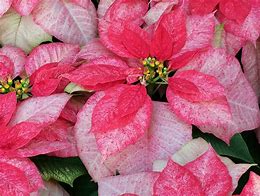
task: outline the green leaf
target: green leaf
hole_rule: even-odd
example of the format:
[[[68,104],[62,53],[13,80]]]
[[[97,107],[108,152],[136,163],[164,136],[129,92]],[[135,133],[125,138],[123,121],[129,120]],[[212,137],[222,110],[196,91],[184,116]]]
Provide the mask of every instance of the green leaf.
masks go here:
[[[250,153],[246,143],[242,137],[241,134],[236,134],[231,138],[230,145],[228,145],[223,141],[211,134],[203,133],[197,129],[194,129],[193,132],[193,138],[201,137],[207,141],[209,142],[219,155],[227,156],[242,160],[243,161],[249,163],[255,163]]]
[[[43,179],[48,181],[48,180],[52,179],[69,184],[71,186],[73,186],[73,181],[78,177],[82,175],[87,174],[87,171],[79,158],[63,158],[44,156],[39,156],[31,158],[32,160],[36,165],[41,173]]]

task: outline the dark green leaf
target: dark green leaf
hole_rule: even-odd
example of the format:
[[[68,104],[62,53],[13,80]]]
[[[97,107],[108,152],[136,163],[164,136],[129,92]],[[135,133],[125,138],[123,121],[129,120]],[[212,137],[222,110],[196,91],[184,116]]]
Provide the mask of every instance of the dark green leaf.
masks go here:
[[[219,155],[227,156],[242,160],[243,161],[249,163],[254,163],[254,161],[248,149],[247,145],[241,135],[242,134],[237,134],[232,137],[230,143],[230,145],[228,145],[223,141],[211,134],[203,133],[196,128],[194,128],[193,132],[193,136],[194,138],[201,137],[207,141],[209,142]]]
[[[38,157],[33,157],[32,160],[36,165],[41,173],[42,176],[44,180],[48,180],[52,179],[69,184],[71,186],[73,186],[73,181],[78,177],[87,173],[86,169],[82,163],[79,158],[63,158],[44,156],[36,156]]]
[[[95,196],[96,193],[97,195],[97,190],[98,188],[97,183],[95,183],[89,175],[83,175],[76,179],[73,184],[74,185],[73,189],[74,189],[73,193],[75,193],[72,195],[79,196]]]

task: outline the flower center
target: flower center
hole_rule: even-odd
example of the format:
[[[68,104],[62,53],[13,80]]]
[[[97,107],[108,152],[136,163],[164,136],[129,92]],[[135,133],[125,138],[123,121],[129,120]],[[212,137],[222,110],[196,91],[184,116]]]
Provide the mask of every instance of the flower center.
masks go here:
[[[18,77],[12,80],[9,76],[7,80],[0,80],[0,94],[5,94],[11,92],[16,92],[17,99],[22,100],[28,98],[30,95],[31,97],[30,90],[30,83],[29,78],[22,78]]]
[[[168,69],[162,61],[158,61],[157,59],[152,57],[148,57],[141,61],[144,67],[143,77],[142,75],[139,79],[142,84],[146,85],[154,83],[163,82],[167,82],[168,76]]]

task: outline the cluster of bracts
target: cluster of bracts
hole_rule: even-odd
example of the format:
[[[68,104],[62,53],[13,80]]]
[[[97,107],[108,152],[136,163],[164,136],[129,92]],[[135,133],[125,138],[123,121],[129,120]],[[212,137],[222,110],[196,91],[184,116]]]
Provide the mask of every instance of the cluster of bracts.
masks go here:
[[[252,165],[248,164],[235,164],[230,159],[218,156],[212,147],[202,139],[192,139],[192,125],[197,126],[201,131],[213,134],[228,144],[232,136],[243,131],[257,129],[260,124],[259,102],[260,90],[260,44],[258,40],[260,33],[260,0],[151,0],[100,0],[97,10],[90,0],[2,0],[0,4],[0,42],[3,47],[0,50],[0,120],[1,132],[0,157],[1,195],[37,195],[44,185],[38,170],[29,158],[41,154],[63,157],[79,156],[93,179],[99,186],[99,195],[104,196],[197,195],[230,195],[236,188],[239,178]],[[249,181],[243,189],[241,195],[260,195],[260,177],[251,171]],[[235,56],[240,51],[241,63]],[[55,185],[45,184],[48,189]],[[160,97],[156,102],[154,97]],[[54,36],[56,41],[52,43]]]

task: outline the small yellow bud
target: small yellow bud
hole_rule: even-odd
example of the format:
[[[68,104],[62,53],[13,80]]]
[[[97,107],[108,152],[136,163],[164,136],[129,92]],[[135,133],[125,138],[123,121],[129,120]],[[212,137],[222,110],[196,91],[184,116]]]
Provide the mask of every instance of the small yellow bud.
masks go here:
[[[155,61],[155,65],[158,66],[160,63],[160,61]]]
[[[11,87],[6,83],[2,86],[6,89],[9,89]]]
[[[151,67],[155,67],[155,64],[153,63],[150,64]]]
[[[28,92],[28,88],[22,88],[22,90],[25,94],[26,93]]]
[[[12,79],[9,77],[7,81],[7,83],[11,86],[13,83]]]
[[[147,65],[147,61],[143,60],[142,63],[144,66]]]
[[[18,89],[22,88],[22,86],[20,82],[16,82],[15,84],[15,88]]]
[[[18,89],[20,90],[17,90],[17,94],[20,95],[23,93],[22,90]]]
[[[15,90],[15,88],[11,87],[9,89],[10,92],[14,92]]]
[[[5,88],[1,88],[0,91],[1,93],[5,93],[6,91],[6,89]]]
[[[159,66],[159,68],[163,68],[164,66],[162,62],[161,64],[159,64],[158,68]]]

